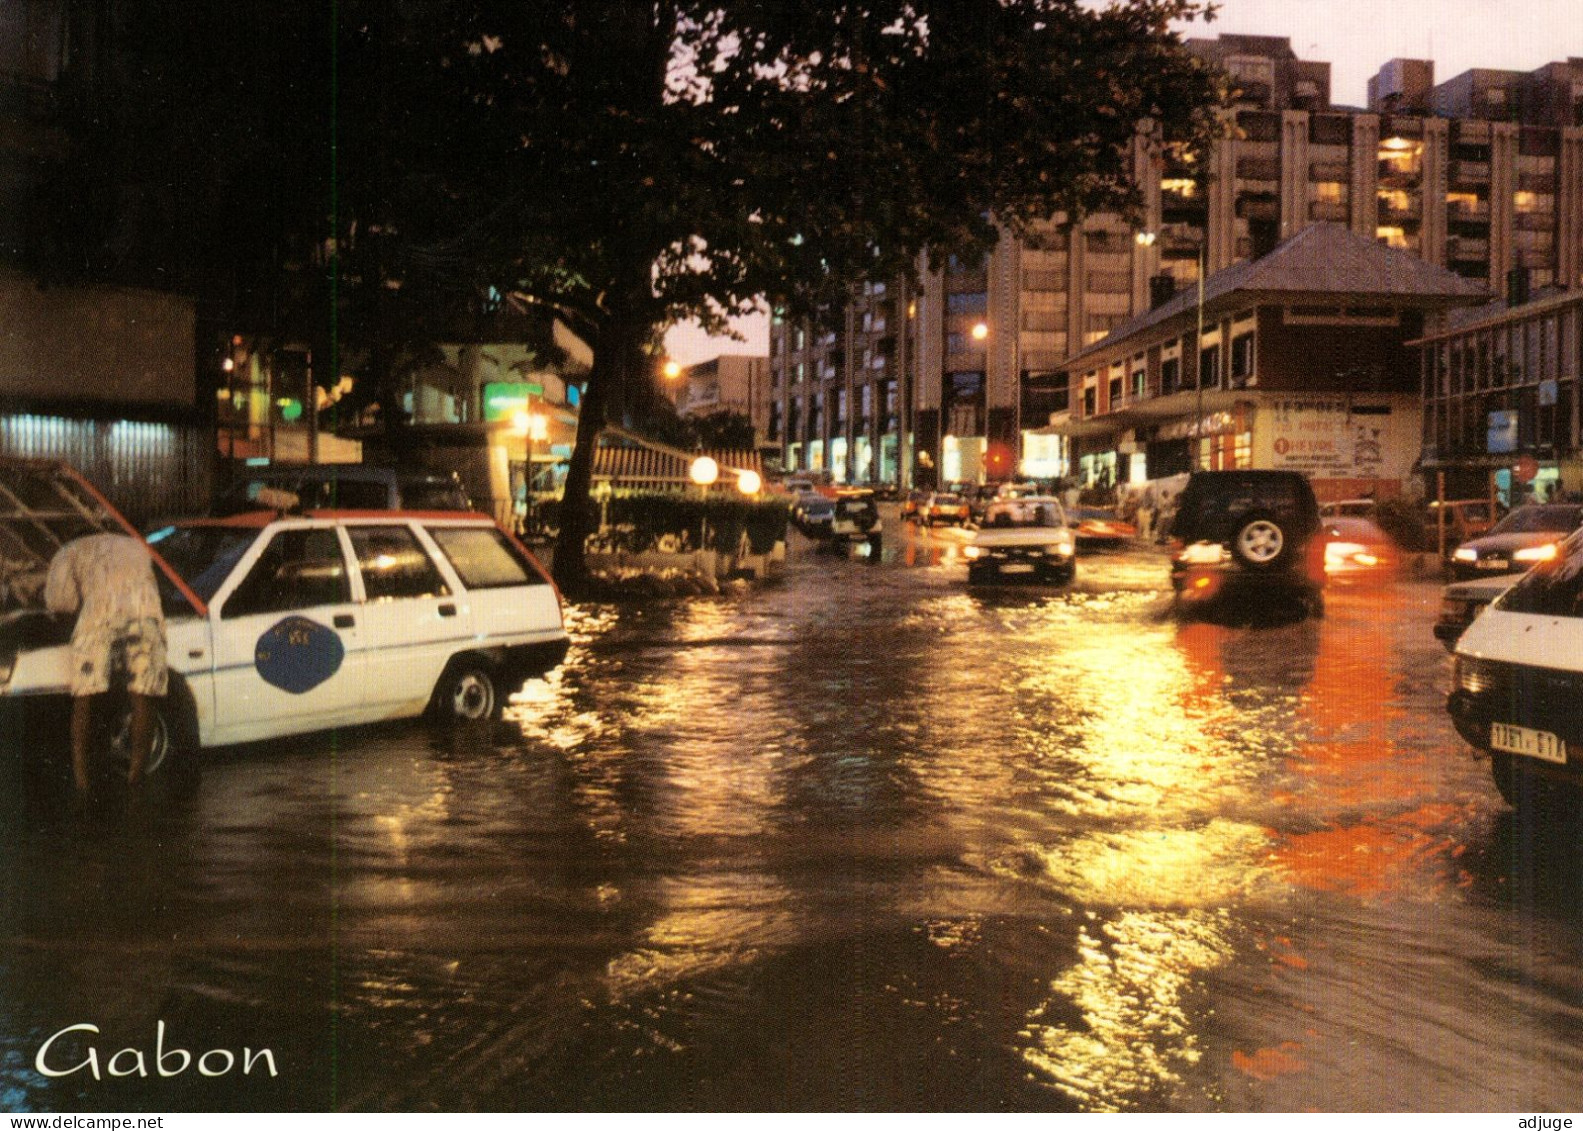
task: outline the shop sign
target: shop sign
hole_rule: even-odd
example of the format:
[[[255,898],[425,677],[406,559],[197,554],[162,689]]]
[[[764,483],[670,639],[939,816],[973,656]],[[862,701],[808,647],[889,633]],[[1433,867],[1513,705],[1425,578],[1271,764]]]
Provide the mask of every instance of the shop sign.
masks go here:
[[[1325,477],[1373,478],[1380,476],[1389,414],[1374,412],[1365,414],[1353,413],[1346,399],[1289,399],[1278,399],[1269,404],[1274,467]]]
[[[1518,413],[1514,411],[1492,411],[1488,415],[1486,450],[1490,453],[1509,453],[1517,450],[1518,440]]]

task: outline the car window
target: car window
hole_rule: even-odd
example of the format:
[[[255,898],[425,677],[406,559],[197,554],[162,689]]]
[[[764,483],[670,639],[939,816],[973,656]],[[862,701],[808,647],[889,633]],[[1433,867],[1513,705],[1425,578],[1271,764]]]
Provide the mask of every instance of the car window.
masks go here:
[[[230,576],[236,564],[258,537],[258,530],[217,527],[166,527],[148,534],[147,540],[196,594],[206,602],[212,599],[222,583]],[[163,586],[169,584],[162,574],[158,574]]]
[[[275,534],[247,576],[226,601],[221,616],[225,619],[260,613],[296,610],[346,603],[350,600],[349,582],[339,541],[333,529],[282,530]]]
[[[354,527],[348,529],[363,579],[366,596],[369,601],[449,595],[450,591],[441,574],[412,531],[404,526]]]
[[[456,527],[435,526],[425,528],[468,589],[481,589],[545,583],[543,579],[502,532],[492,527]]]
[[[1562,545],[1560,553],[1553,559],[1539,563],[1497,600],[1496,607],[1506,612],[1575,618],[1583,616],[1583,534],[1575,534]]]

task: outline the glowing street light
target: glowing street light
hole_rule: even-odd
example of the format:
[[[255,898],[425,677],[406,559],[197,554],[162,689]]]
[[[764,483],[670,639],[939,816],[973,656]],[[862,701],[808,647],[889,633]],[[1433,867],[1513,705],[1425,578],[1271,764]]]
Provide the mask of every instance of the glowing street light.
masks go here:
[[[533,465],[535,444],[547,437],[547,416],[542,413],[531,413],[521,409],[513,414],[513,427],[518,434],[524,437],[525,447],[524,492],[524,529],[531,529],[534,510],[534,474]]]
[[[740,493],[750,496],[757,495],[762,488],[762,480],[760,475],[755,471],[748,469],[737,472],[737,488]]]
[[[662,372],[664,377],[669,380],[674,380],[678,378],[682,375],[682,368],[680,364],[673,360],[668,360],[663,364]]]
[[[717,461],[708,456],[698,456],[690,465],[689,474],[692,482],[702,487],[708,488],[718,480],[720,469]]]
[[[971,336],[976,341],[983,341],[989,336],[989,326],[984,322],[981,321],[974,324],[971,330]]]

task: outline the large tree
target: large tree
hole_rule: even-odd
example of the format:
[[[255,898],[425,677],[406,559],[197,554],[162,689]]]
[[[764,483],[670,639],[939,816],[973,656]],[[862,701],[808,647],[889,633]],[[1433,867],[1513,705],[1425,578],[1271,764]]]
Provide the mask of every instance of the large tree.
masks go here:
[[[479,187],[495,205],[486,237],[512,294],[555,309],[590,338],[594,359],[567,481],[555,566],[558,582],[574,593],[586,579],[583,553],[595,440],[606,420],[651,373],[654,328],[690,316],[715,326],[767,296],[793,316],[838,306],[856,282],[911,274],[920,254],[979,253],[994,243],[998,224],[1021,236],[1050,220],[1134,207],[1131,150],[1140,130],[1153,145],[1201,148],[1210,136],[1220,92],[1216,76],[1185,52],[1171,24],[1207,14],[1199,0],[1121,0],[1101,7],[1083,0],[703,0],[482,1],[450,65],[469,94],[469,143],[509,157],[503,179]]]
[[[502,301],[555,312],[585,336],[595,351],[566,488],[554,569],[568,592],[582,587],[595,437],[610,416],[629,416],[646,402],[659,330],[689,316],[715,327],[766,297],[792,317],[838,308],[855,283],[910,274],[921,255],[982,253],[1003,226],[1020,235],[1058,216],[1070,220],[1135,204],[1131,152],[1140,131],[1155,146],[1202,147],[1212,132],[1218,77],[1185,52],[1171,25],[1206,14],[1203,0],[552,0],[278,0],[233,22],[221,0],[197,0],[165,11],[134,49],[142,62],[109,135],[126,179],[150,187],[152,225],[168,230],[166,251],[207,294],[216,321],[315,344],[327,380],[355,370],[395,424],[403,368]],[[226,267],[235,285],[216,302]]]

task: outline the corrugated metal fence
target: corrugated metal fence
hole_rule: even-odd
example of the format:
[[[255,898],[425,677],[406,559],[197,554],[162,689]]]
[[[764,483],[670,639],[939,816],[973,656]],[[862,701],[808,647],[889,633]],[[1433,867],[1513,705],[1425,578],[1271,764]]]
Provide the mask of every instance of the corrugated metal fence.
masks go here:
[[[196,423],[124,420],[87,420],[33,413],[0,414],[0,455],[68,461],[95,486],[134,524],[141,526],[154,519],[205,512],[210,504],[210,429]]]

